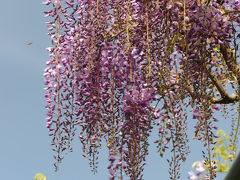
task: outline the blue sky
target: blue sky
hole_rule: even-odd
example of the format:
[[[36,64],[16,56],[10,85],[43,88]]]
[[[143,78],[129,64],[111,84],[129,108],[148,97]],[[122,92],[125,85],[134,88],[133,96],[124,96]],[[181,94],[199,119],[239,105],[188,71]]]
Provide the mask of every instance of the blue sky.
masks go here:
[[[106,148],[101,151],[98,175],[93,175],[90,170],[88,160],[83,158],[81,154],[81,147],[77,137],[73,144],[74,152],[66,156],[62,163],[58,172],[54,172],[53,163],[53,154],[50,144],[51,139],[45,126],[45,113],[44,90],[43,71],[45,67],[45,63],[48,59],[48,55],[45,48],[50,46],[50,41],[47,35],[47,29],[43,12],[45,7],[37,0],[32,1],[28,0],[24,0],[16,1],[1,1],[0,22],[1,22],[0,35],[0,80],[1,84],[0,93],[0,123],[1,121],[0,132],[1,145],[0,152],[0,169],[1,179],[8,180],[29,180],[33,179],[34,175],[39,172],[45,173],[49,180],[101,180],[108,179],[108,173],[106,168],[108,164]],[[165,180],[169,179],[168,172],[168,165],[165,159],[160,158],[156,153],[157,149],[153,143],[150,147],[150,153],[147,159],[147,164],[144,173],[144,180]],[[194,161],[202,159],[201,151],[203,149],[200,143],[196,142],[190,141],[191,149],[192,153],[188,157],[187,161],[182,167],[182,180],[187,179],[187,172],[191,170],[191,166]],[[221,119],[219,127],[224,127],[226,123],[230,128],[230,120]],[[33,41],[32,45],[27,45],[28,41]],[[151,137],[151,143],[157,138]],[[190,127],[193,127],[193,120],[191,120]],[[188,136],[191,140],[192,135]]]

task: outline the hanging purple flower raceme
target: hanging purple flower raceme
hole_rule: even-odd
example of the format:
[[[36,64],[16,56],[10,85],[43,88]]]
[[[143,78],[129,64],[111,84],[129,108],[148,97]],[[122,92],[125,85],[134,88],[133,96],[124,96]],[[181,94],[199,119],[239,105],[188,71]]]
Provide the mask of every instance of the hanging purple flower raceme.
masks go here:
[[[68,2],[68,1],[64,4],[57,1],[53,2],[49,1],[47,3],[43,3],[49,6],[52,5],[53,9],[44,13],[48,16],[53,17],[53,21],[47,23],[49,27],[49,34],[51,37],[53,47],[46,48],[50,53],[51,60],[47,62],[48,68],[46,68],[44,75],[48,86],[46,89],[46,95],[48,103],[48,121],[47,126],[50,131],[55,131],[50,133],[53,137],[52,145],[54,145],[58,155],[56,156],[57,162],[60,162],[62,158],[60,154],[66,150],[71,151],[70,143],[72,140],[75,133],[74,122],[75,107],[74,104],[75,93],[74,90],[76,71],[77,68],[76,59],[78,55],[78,44],[79,44],[76,32],[78,28],[75,21],[74,14],[76,11],[77,6],[73,6],[73,1]],[[54,114],[55,120],[51,121]],[[51,97],[53,103],[51,106]],[[54,165],[57,167],[57,164]]]
[[[98,151],[102,144],[103,136],[106,141],[109,152],[109,167],[110,179],[123,178],[125,172],[132,180],[144,178],[142,173],[145,163],[145,159],[148,153],[148,140],[153,124],[157,124],[160,138],[157,143],[161,157],[168,147],[175,154],[169,162],[171,166],[170,173],[173,180],[181,176],[178,170],[180,162],[185,160],[188,153],[187,122],[186,110],[190,105],[194,108],[193,119],[197,119],[196,132],[199,139],[207,135],[206,143],[211,143],[214,136],[213,130],[217,127],[213,124],[214,119],[213,114],[218,108],[212,105],[214,93],[209,88],[209,84],[212,86],[216,84],[214,80],[218,78],[226,85],[224,78],[231,76],[227,72],[227,65],[223,63],[219,66],[224,57],[220,55],[221,45],[226,43],[233,35],[238,24],[237,14],[233,12],[226,17],[216,1],[205,4],[192,0],[187,0],[182,2],[165,0],[161,1],[117,0],[83,0],[55,1],[47,0],[43,3],[51,9],[44,12],[46,17],[51,18],[51,22],[47,22],[49,34],[53,45],[47,49],[50,55],[50,59],[44,72],[46,91],[47,126],[52,137],[53,150],[57,152],[56,161],[61,163],[63,150],[71,151],[70,143],[73,139],[77,128],[80,127],[79,139],[82,144],[84,156],[90,158],[93,171],[96,172],[96,163]],[[235,1],[226,1],[225,12],[239,9],[239,3]],[[232,21],[236,21],[233,27]]]

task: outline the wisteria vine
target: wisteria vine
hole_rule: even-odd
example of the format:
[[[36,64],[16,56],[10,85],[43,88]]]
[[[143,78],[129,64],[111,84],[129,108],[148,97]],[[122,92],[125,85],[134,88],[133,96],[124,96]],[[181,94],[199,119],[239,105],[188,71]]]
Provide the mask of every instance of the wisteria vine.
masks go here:
[[[51,20],[47,24],[52,46],[48,48],[50,59],[44,72],[46,91],[47,127],[52,137],[52,144],[56,160],[55,167],[57,168],[62,160],[64,151],[72,152],[71,143],[77,130],[81,129],[78,136],[82,144],[83,155],[91,160],[92,170],[96,172],[96,161],[98,157],[98,150],[105,139],[109,152],[109,164],[108,169],[112,180],[118,178],[122,180],[125,174],[132,180],[143,179],[143,171],[149,145],[148,141],[152,128],[156,125],[159,130],[159,138],[156,142],[161,157],[166,149],[170,149],[173,155],[169,162],[171,179],[180,179],[180,163],[185,161],[189,150],[187,132],[187,121],[188,117],[186,112],[189,107],[193,109],[193,119],[198,120],[195,129],[195,137],[203,142],[206,149],[205,160],[209,166],[208,175],[212,180],[215,176],[214,169],[211,165],[211,147],[214,143],[216,124],[217,120],[214,116],[214,112],[219,110],[218,104],[225,104],[239,102],[240,68],[238,64],[238,49],[237,40],[240,36],[237,31],[240,21],[240,2],[236,0],[217,1],[185,0],[73,0],[66,1],[56,0],[46,0],[43,4],[47,5],[49,9],[43,13]],[[235,94],[229,95],[225,88],[231,83]]]

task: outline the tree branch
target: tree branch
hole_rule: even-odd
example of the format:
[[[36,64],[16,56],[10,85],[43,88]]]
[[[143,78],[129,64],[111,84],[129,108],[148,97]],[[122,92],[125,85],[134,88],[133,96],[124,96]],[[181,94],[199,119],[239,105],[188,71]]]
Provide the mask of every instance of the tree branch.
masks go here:
[[[229,95],[226,91],[221,83],[217,78],[217,77],[214,76],[211,71],[207,70],[208,75],[211,80],[215,86],[218,90],[221,96],[221,98],[219,99],[213,98],[213,101],[211,101],[215,104],[226,104],[233,103],[239,100],[239,97],[235,94]]]
[[[220,44],[220,51],[223,56],[223,58],[229,70],[236,76],[238,83],[239,86],[240,84],[240,68],[237,62],[235,57],[234,56],[233,52],[229,51],[231,50],[230,44],[228,42],[224,42],[226,43]]]

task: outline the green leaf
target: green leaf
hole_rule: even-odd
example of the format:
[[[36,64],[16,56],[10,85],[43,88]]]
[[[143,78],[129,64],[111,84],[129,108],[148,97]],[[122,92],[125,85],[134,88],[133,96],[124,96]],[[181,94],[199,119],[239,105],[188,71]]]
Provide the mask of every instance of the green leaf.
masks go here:
[[[222,145],[224,141],[222,140],[224,139],[220,139],[218,142],[218,145]]]
[[[220,147],[221,152],[225,152],[226,148],[223,146]]]
[[[35,176],[34,180],[47,180],[47,179],[45,175],[41,173],[37,173]]]

